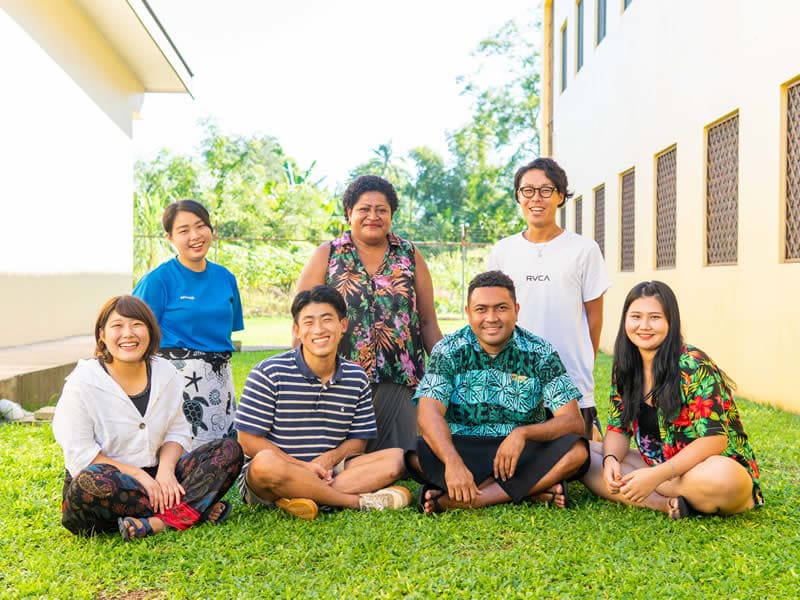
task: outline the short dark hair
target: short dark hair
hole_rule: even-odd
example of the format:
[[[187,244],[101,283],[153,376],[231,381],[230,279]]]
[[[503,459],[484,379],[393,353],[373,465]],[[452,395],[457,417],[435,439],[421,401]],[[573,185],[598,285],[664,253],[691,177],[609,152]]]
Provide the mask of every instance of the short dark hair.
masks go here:
[[[291,311],[294,323],[298,324],[298,317],[303,308],[312,303],[323,303],[331,305],[336,311],[339,319],[344,319],[347,315],[347,310],[345,301],[341,294],[333,287],[326,285],[318,285],[309,290],[305,290],[298,293],[292,302]]]
[[[364,175],[358,177],[349,184],[343,193],[342,204],[345,216],[347,216],[349,211],[353,208],[363,194],[369,192],[378,192],[383,194],[386,198],[393,216],[398,207],[398,197],[394,186],[387,180],[381,177],[373,175]]]
[[[178,212],[189,212],[195,215],[201,219],[205,225],[209,227],[213,233],[213,229],[209,213],[201,203],[191,199],[183,199],[170,204],[165,210],[162,217],[162,223],[164,230],[171,235],[176,216]]]
[[[574,193],[568,190],[568,181],[567,176],[563,168],[554,160],[548,157],[540,157],[519,168],[516,172],[514,178],[514,195],[518,202],[517,190],[519,189],[521,179],[528,171],[536,169],[543,171],[546,176],[563,196],[562,202],[558,206],[563,206],[567,199],[573,197]]]
[[[481,273],[474,277],[470,282],[468,288],[467,304],[469,304],[473,291],[478,288],[489,287],[501,287],[509,290],[513,302],[516,304],[516,300],[515,287],[512,279],[504,273],[498,270],[494,270]]]
[[[108,352],[106,345],[100,338],[100,333],[107,323],[112,312],[116,311],[121,316],[142,321],[147,327],[150,339],[148,347],[142,357],[143,362],[149,360],[158,350],[160,346],[161,332],[155,316],[147,304],[139,298],[129,295],[114,296],[106,302],[101,309],[96,319],[94,331],[96,341],[95,356],[107,363],[113,363],[113,358]]]

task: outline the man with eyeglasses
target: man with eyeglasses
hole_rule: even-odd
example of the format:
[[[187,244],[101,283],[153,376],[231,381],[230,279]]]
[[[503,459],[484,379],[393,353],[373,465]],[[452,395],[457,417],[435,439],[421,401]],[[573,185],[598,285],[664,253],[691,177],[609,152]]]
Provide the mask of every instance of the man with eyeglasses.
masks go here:
[[[514,281],[520,306],[519,325],[549,341],[556,349],[569,375],[581,393],[579,404],[584,421],[586,438],[592,439],[601,435],[594,397],[593,369],[603,324],[603,296],[610,286],[602,254],[596,242],[560,227],[556,221],[557,211],[573,194],[568,189],[566,172],[552,158],[538,158],[518,169],[514,178],[515,195],[527,224],[525,231],[500,240],[492,250],[487,260],[487,269],[504,271]]]

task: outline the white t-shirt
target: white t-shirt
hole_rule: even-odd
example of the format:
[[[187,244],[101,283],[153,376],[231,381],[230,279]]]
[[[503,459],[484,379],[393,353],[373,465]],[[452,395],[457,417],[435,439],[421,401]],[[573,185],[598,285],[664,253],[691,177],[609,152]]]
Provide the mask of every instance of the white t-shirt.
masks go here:
[[[569,231],[565,231],[549,242],[540,245],[528,242],[521,233],[500,240],[492,250],[487,260],[487,269],[502,271],[511,277],[515,284],[517,300],[520,306],[519,325],[553,344],[557,351],[570,377],[581,392],[579,406],[583,408],[595,406],[593,377],[594,355],[584,303],[599,298],[610,286],[603,257],[596,242]]]

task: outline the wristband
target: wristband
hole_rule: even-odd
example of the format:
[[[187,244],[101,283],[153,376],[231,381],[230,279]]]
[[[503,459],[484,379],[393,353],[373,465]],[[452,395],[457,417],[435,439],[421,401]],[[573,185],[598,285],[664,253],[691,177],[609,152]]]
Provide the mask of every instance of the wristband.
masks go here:
[[[612,454],[608,454],[603,457],[602,464],[603,468],[605,465],[605,463],[608,458],[614,458],[617,463],[621,465],[621,462],[616,456]]]
[[[671,476],[669,479],[670,481],[676,477],[676,473],[674,465],[670,459],[669,461],[667,461],[671,468]]]

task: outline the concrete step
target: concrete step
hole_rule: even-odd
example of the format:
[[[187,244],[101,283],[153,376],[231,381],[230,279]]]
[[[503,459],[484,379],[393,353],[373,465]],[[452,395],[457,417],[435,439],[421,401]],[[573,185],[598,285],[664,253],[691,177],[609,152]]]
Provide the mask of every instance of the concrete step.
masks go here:
[[[43,406],[55,404],[61,392],[65,378],[73,369],[79,359],[92,357],[95,344],[93,336],[75,336],[70,338],[0,349],[0,397],[15,401],[28,410],[33,411]]]

